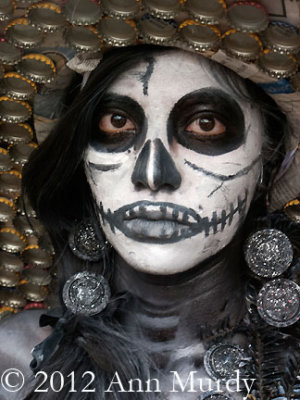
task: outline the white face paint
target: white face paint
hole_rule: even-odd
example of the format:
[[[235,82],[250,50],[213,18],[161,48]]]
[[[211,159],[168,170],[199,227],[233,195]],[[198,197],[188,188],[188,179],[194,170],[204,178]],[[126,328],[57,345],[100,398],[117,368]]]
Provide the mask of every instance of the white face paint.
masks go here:
[[[203,57],[175,49],[156,56],[121,74],[108,91],[99,120],[99,130],[85,153],[86,174],[99,210],[100,221],[106,237],[115,249],[130,265],[139,270],[154,274],[174,274],[191,268],[222,249],[230,242],[248,211],[260,173],[260,158],[263,128],[259,113],[247,103],[237,99],[217,82],[207,68],[203,68]]]

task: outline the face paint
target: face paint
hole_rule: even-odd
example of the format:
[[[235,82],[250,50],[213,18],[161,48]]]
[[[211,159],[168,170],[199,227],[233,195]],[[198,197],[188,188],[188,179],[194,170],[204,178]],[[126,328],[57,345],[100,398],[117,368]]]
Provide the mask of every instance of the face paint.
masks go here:
[[[104,233],[117,252],[134,268],[153,274],[172,274],[188,270],[225,247],[231,240],[247,214],[259,176],[263,128],[259,112],[243,101],[217,82],[207,67],[207,62],[200,56],[175,49],[156,56],[150,63],[148,59],[121,75],[108,90],[99,113],[99,129],[95,129],[91,142],[85,153],[86,174],[99,210],[99,217]],[[147,76],[147,90],[145,90],[145,80]]]

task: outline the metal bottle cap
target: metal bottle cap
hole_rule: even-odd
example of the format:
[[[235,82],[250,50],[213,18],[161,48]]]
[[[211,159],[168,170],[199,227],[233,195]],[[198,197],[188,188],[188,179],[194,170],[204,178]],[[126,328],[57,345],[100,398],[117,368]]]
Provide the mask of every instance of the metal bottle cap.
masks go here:
[[[103,12],[106,14],[111,17],[121,19],[131,19],[135,18],[138,14],[140,9],[139,4],[139,2],[135,0],[102,0],[101,4]]]
[[[38,286],[49,285],[51,281],[51,275],[46,271],[38,267],[34,267],[36,268],[28,268],[23,271],[22,277],[30,283],[32,283],[38,285]]]
[[[26,301],[24,297],[19,293],[18,294],[15,290],[11,292],[4,292],[5,294],[3,297],[3,302],[4,306],[6,306],[16,308],[22,308],[26,305]]]
[[[279,78],[289,77],[293,75],[297,72],[298,66],[294,57],[290,55],[277,53],[278,52],[265,51],[264,54],[259,57],[259,66],[272,77]]]
[[[0,171],[7,171],[11,169],[12,167],[12,161],[10,158],[9,152],[5,149],[0,147]],[[1,202],[1,197],[0,200]]]
[[[136,31],[134,27],[130,23],[126,21],[109,18],[104,18],[99,22],[98,28],[100,35],[105,44],[112,46],[119,47],[127,46],[132,45],[136,43]]]
[[[235,29],[247,32],[260,32],[266,29],[268,25],[268,14],[262,5],[258,3],[254,2],[242,1],[238,1],[231,6],[228,11],[227,15],[232,27],[236,28]]]
[[[5,223],[12,220],[16,213],[16,210],[12,201],[6,198],[2,197],[0,197],[0,222],[4,222]],[[0,266],[1,268],[1,264],[0,262]]]
[[[19,123],[23,122],[27,120],[31,117],[32,110],[29,104],[23,101],[13,100],[6,96],[0,96],[0,120],[4,122],[15,123]]]
[[[146,42],[156,44],[169,44],[175,39],[176,31],[176,27],[171,23],[155,18],[146,18],[141,21],[139,27],[140,32],[142,39]]]
[[[100,51],[101,47],[101,41],[99,33],[94,27],[70,26],[66,32],[65,36],[68,43],[72,47],[76,50],[81,52],[85,51],[94,53]]]
[[[244,61],[252,61],[257,59],[263,49],[262,43],[258,36],[254,34],[245,32],[238,32],[232,29],[224,34],[223,39],[223,48],[228,55],[238,58]]]
[[[30,25],[28,19],[24,18],[19,18],[14,20],[7,25],[5,29],[6,35],[9,42],[18,47],[27,49],[35,47],[39,45],[43,41],[43,36],[41,32],[36,28]]]
[[[43,286],[40,286],[32,283],[27,283],[20,286],[20,290],[21,292],[27,300],[32,301],[39,302],[45,300],[48,294],[48,290]]]
[[[2,64],[9,65],[14,65],[18,63],[21,59],[22,55],[21,50],[12,45],[7,42],[3,41],[0,41],[0,61]]]
[[[37,216],[35,211],[32,207],[29,201],[27,196],[20,196],[16,201],[15,205],[19,214],[23,216],[25,216],[25,215],[31,218],[36,218],[36,216]]]
[[[15,227],[22,235],[29,236],[34,235],[38,236],[43,233],[44,233],[44,228],[40,221],[36,218],[30,217],[23,215],[19,215],[15,217],[13,222]]]
[[[176,17],[180,10],[180,4],[179,0],[143,0],[143,5],[147,13],[148,13],[155,17],[163,19],[173,19]]]
[[[209,0],[211,1],[203,0],[187,0],[185,4],[185,8],[193,19],[199,22],[206,24],[211,24],[215,25],[220,23],[220,20],[225,16],[226,5],[225,1],[219,0]]]
[[[11,0],[2,0],[0,4],[0,21],[4,21],[10,19],[12,16],[15,8],[14,6],[14,2]]]
[[[28,100],[32,99],[34,95],[37,91],[36,85],[31,81],[19,74],[14,72],[9,72],[4,75],[3,87],[5,95],[15,100]]]
[[[189,21],[189,20],[182,23],[180,27],[180,31],[181,39],[192,49],[200,52],[205,51],[213,51],[218,49],[220,42],[220,32],[215,26],[207,25],[203,25],[194,21]]]
[[[6,252],[0,252],[0,267],[8,271],[11,271],[16,273],[20,273],[23,269],[24,265],[21,259],[17,256],[13,254],[10,254]]]
[[[69,0],[64,7],[64,13],[67,21],[75,25],[93,25],[100,21],[102,14],[101,10],[99,6],[96,2],[89,0]]]
[[[4,172],[0,173],[0,196],[9,197],[10,199],[14,199],[18,197],[20,195],[21,191],[21,182],[22,176],[18,171],[10,170],[12,171]]]
[[[0,286],[9,287],[14,287],[17,285],[19,280],[18,277],[14,272],[5,270],[4,269],[0,269]]]
[[[46,2],[48,3],[41,3],[35,4],[30,7],[28,11],[27,16],[32,26],[34,26],[39,30],[45,32],[54,32],[63,27],[65,22],[65,19],[61,11],[61,8],[55,4]]]
[[[33,137],[33,133],[32,129],[30,125],[21,123],[19,124],[2,123],[1,125],[0,123],[0,140],[5,143],[11,144],[18,143],[28,143]]]
[[[22,74],[27,78],[37,83],[50,83],[54,78],[56,73],[56,69],[54,64],[52,60],[48,57],[44,55],[35,53],[31,53],[23,56],[21,61],[16,67],[18,72]]]
[[[11,158],[11,159],[14,163],[23,167],[28,160],[33,150],[37,147],[34,143],[30,143],[26,144],[20,143],[21,144],[16,144],[11,147],[9,151]]]
[[[288,218],[289,218],[295,222],[298,223],[300,223],[300,200],[299,202],[298,198],[287,203],[284,207],[284,211]],[[300,76],[299,79],[300,81]]]
[[[38,243],[39,247],[43,249],[48,253],[53,256],[55,255],[55,251],[50,238],[48,235],[49,234],[44,233],[41,237],[39,237]]]
[[[268,28],[264,34],[264,40],[266,47],[270,48],[271,50],[279,52],[288,54],[293,53],[298,53],[300,46],[300,36],[295,27],[291,25],[285,23],[279,22],[271,22]]]
[[[1,228],[0,231],[0,249],[6,251],[10,253],[18,253],[22,251],[25,247],[25,238],[16,230],[12,228]]]
[[[26,247],[22,253],[22,258],[25,264],[30,265],[31,265],[42,268],[49,268],[52,264],[52,257],[46,251],[42,249],[37,245],[31,245]]]

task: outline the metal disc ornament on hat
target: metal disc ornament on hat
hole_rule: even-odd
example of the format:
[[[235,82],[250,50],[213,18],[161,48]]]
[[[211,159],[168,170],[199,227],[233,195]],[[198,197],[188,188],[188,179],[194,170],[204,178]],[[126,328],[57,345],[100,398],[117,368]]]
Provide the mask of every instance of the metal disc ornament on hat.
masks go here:
[[[285,279],[277,279],[270,282],[267,282],[259,292],[257,300],[257,309],[262,319],[267,322],[267,324],[277,327],[284,327],[292,325],[300,319],[300,287],[293,281]]]
[[[33,137],[33,131],[31,127],[26,123],[12,124],[14,123],[0,123],[0,140],[7,144],[22,143],[27,143],[31,141]]]
[[[29,282],[40,286],[49,285],[51,281],[51,276],[48,272],[41,268],[37,267],[33,268],[28,268],[24,270],[22,274],[22,278],[23,278]]]
[[[0,231],[0,249],[6,251],[10,253],[18,253],[22,251],[25,247],[26,242],[25,239],[19,232],[12,228],[1,228]]]
[[[196,51],[202,52],[211,51],[216,51],[220,44],[220,32],[216,27],[203,25],[196,23],[184,22],[180,27],[180,31],[181,39],[192,49]]]
[[[271,22],[267,30],[264,32],[263,39],[266,46],[267,47],[276,52],[284,53],[288,54],[292,53],[295,54],[299,51],[300,45],[300,36],[297,30],[297,28],[289,24],[284,23],[280,22]]]
[[[292,262],[293,258],[293,250],[292,245],[288,237],[282,232],[276,229],[264,229],[253,233],[247,240],[244,249],[245,259],[249,267],[256,275],[267,278],[273,278],[279,276],[288,269]]]
[[[222,18],[224,17],[226,8],[226,3],[221,0],[209,0],[211,1],[203,0],[187,0],[184,5],[185,9],[190,15],[194,19],[199,22],[205,24],[219,24]]]
[[[101,41],[99,33],[94,27],[74,26],[70,26],[65,33],[65,38],[69,45],[77,51],[82,52],[88,52],[95,53],[101,50]]]
[[[101,5],[102,9],[104,13],[113,18],[122,19],[131,19],[136,18],[140,10],[140,6],[138,1],[134,0],[102,0]]]
[[[30,105],[24,101],[14,100],[6,96],[0,96],[0,120],[4,122],[13,123],[21,123],[26,121],[30,118],[32,113],[32,109]]]
[[[52,263],[52,258],[50,254],[46,251],[42,249],[37,245],[28,245],[22,252],[22,258],[25,264],[43,268],[43,269],[51,267]]]
[[[23,295],[27,300],[36,302],[40,302],[45,300],[48,294],[48,290],[46,287],[37,285],[32,283],[26,283],[21,285],[20,286],[20,290]]]
[[[110,18],[105,18],[100,21],[97,27],[102,40],[104,41],[104,43],[111,46],[120,47],[128,46],[136,44],[136,31],[134,27],[127,21]]]
[[[158,19],[153,17],[149,17],[142,20],[139,25],[139,29],[142,40],[147,43],[162,45],[172,44],[175,39],[176,35],[176,28],[173,24],[168,21]]]
[[[11,222],[16,213],[16,210],[13,202],[10,200],[6,198],[2,197],[0,197],[0,222],[4,223]],[[1,263],[0,261],[0,265],[1,267]]]
[[[6,306],[16,308],[22,308],[26,305],[26,301],[24,297],[21,293],[17,293],[15,289],[14,291],[10,292],[8,292],[4,298],[3,304]]]
[[[16,199],[15,205],[19,214],[23,216],[26,216],[30,218],[36,218],[37,216],[35,211],[29,201],[28,197],[25,195],[18,197],[17,201]]]
[[[36,85],[31,81],[25,78],[21,75],[17,73],[13,72],[9,72],[4,75],[3,86],[4,94],[14,100],[31,100],[37,91]]]
[[[19,143],[21,144],[16,144],[10,147],[9,153],[14,164],[23,167],[27,162],[33,150],[36,148],[35,143],[27,143],[29,144]]]
[[[143,6],[146,12],[153,16],[157,18],[164,19],[174,19],[180,11],[180,2],[177,0],[143,0]]]
[[[12,16],[15,8],[14,4],[16,4],[11,0],[2,0],[0,4],[0,21],[4,21],[10,19]]]
[[[73,275],[65,284],[63,290],[63,300],[67,308],[75,314],[93,315],[97,314],[107,307],[107,305],[110,298],[110,288],[105,278],[101,275],[96,274],[85,271]]]
[[[78,0],[69,0],[64,7],[64,13],[67,21],[74,25],[83,25],[87,26],[89,25],[93,25],[100,21],[102,16],[102,12],[99,6],[96,1]]]
[[[54,80],[56,73],[56,69],[54,64],[52,60],[48,57],[44,55],[35,53],[30,53],[32,54],[27,54],[23,56],[21,62],[17,64],[16,68],[18,72],[22,74],[27,78],[37,83],[50,83]]]
[[[11,169],[12,169],[12,161],[9,154],[8,150],[4,149],[5,148],[0,147],[0,171],[7,171]]]
[[[81,259],[89,261],[99,261],[101,258],[105,247],[105,245],[100,243],[96,235],[95,229],[91,223],[87,221],[83,221],[75,226],[70,233],[69,238],[69,246],[72,251],[75,255]]]
[[[48,3],[41,3],[35,4],[29,8],[27,16],[32,26],[34,26],[39,30],[46,32],[54,32],[60,29],[64,26],[65,22],[65,18],[61,12],[61,8],[55,4],[46,2]]]
[[[8,197],[11,199],[16,199],[21,193],[21,182],[22,176],[19,172],[14,170],[10,170],[10,171],[1,172],[0,175],[0,196]]]
[[[4,269],[0,269],[0,286],[9,287],[14,287],[18,285],[19,279],[16,273],[12,272],[13,271],[8,271]]]
[[[230,23],[232,27],[238,30],[246,32],[259,32],[263,31],[267,28],[269,20],[268,18],[268,14],[262,5],[258,3],[254,2],[242,1],[238,1],[231,6],[228,10],[227,15]]]
[[[8,252],[1,251],[0,254],[0,267],[8,271],[11,271],[16,273],[20,273],[23,269],[24,265],[21,259],[17,255],[6,253]]]
[[[9,23],[5,29],[7,40],[12,44],[16,46],[21,48],[28,49],[36,47],[41,43],[43,39],[43,35],[37,28],[30,25],[28,19],[24,18],[21,18],[14,20],[10,23]]]
[[[215,380],[227,380],[236,377],[236,370],[237,370],[245,366],[245,361],[246,359],[244,351],[239,347],[235,345],[225,344],[220,344],[214,345],[205,353],[204,360],[204,366],[206,371],[211,378]]]
[[[277,52],[265,50],[263,54],[259,57],[258,62],[261,69],[272,77],[279,79],[281,78],[294,76],[298,69],[298,65],[295,58],[293,56],[286,54],[282,54]]]
[[[5,65],[14,65],[18,63],[21,60],[22,54],[21,50],[10,44],[5,41],[0,41],[0,62]]]
[[[239,32],[235,30],[230,30],[224,34],[222,42],[223,48],[227,54],[233,57],[240,59],[244,61],[252,61],[256,60],[259,56],[263,48],[260,40],[257,35],[246,32]]]

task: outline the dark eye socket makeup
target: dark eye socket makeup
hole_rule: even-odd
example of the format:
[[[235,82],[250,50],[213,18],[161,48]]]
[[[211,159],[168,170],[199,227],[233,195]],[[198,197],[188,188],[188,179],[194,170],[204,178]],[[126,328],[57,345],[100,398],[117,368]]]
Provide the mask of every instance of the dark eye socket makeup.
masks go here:
[[[244,115],[239,105],[231,96],[219,89],[211,88],[204,88],[183,96],[174,106],[169,116],[167,125],[168,139],[170,143],[175,139],[181,145],[196,152],[208,155],[219,155],[237,149],[245,140],[245,132]],[[144,111],[138,103],[129,97],[115,94],[107,94],[101,103],[101,109],[98,115],[97,123],[92,136],[91,144],[97,151],[114,152],[122,152],[133,146],[137,147],[142,144],[146,136],[147,122]]]

